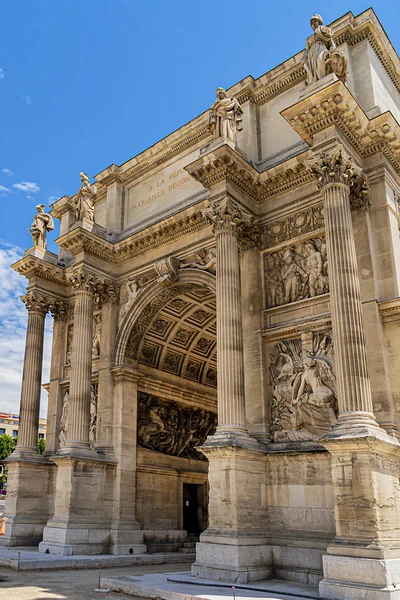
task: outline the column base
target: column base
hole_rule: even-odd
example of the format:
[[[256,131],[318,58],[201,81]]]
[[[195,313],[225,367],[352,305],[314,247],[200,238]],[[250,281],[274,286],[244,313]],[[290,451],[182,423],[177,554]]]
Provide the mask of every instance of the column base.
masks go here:
[[[338,600],[400,600],[400,558],[388,559],[377,559],[343,556],[325,555],[323,558],[324,578],[319,585],[320,596],[324,598],[330,598]]]
[[[234,536],[220,532],[212,532],[208,530],[201,535],[201,540],[196,547],[196,561],[191,568],[192,576],[219,581],[224,581],[232,583],[247,583],[272,578],[272,548],[267,543],[267,538],[254,537],[250,534],[238,534]]]
[[[39,552],[63,556],[80,555],[89,555],[108,554],[110,545],[110,532],[109,525],[105,524],[102,527],[98,522],[80,524],[71,522],[65,523],[57,522],[57,520],[51,520],[46,526],[43,531],[43,540],[39,545]]]
[[[147,552],[147,547],[144,543],[144,533],[140,529],[140,524],[136,521],[123,523],[121,522],[111,524],[110,539],[110,553],[116,555],[143,554]]]
[[[4,515],[8,518],[5,535],[0,537],[0,546],[36,546],[42,539],[43,530],[50,515],[51,505],[53,494],[53,474],[55,469],[54,465],[38,454],[34,455],[31,460],[21,458],[13,454],[7,461],[8,473],[8,481]]]

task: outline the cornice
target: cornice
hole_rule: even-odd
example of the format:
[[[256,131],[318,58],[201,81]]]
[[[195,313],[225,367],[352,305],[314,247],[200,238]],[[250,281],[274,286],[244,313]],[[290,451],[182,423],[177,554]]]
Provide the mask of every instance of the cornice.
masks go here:
[[[115,262],[114,257],[114,249],[113,244],[95,234],[84,229],[85,228],[78,227],[70,231],[56,240],[57,244],[66,251],[70,252],[74,256],[75,256],[82,252],[87,252],[108,262]]]
[[[259,178],[260,186],[258,196],[259,202],[263,202],[273,197],[280,195],[303,185],[313,182],[314,178],[309,172],[303,163],[298,163],[292,166],[289,165],[285,168],[284,166],[274,167],[262,173]]]
[[[383,324],[395,323],[397,326],[400,320],[400,298],[393,299],[381,302],[378,303],[378,308],[382,318]]]
[[[62,215],[70,211],[75,211],[75,206],[73,202],[73,196],[63,196],[63,197],[54,202],[51,206],[51,215],[55,218],[59,220],[61,219]]]
[[[258,200],[259,175],[258,171],[227,143],[223,143],[184,168],[194,179],[208,189],[220,182],[225,181],[234,185],[253,200]]]
[[[391,113],[387,112],[369,120],[365,113],[344,83],[339,80],[305,98],[280,113],[298,134],[312,147],[315,135],[333,125],[340,131],[362,158],[366,158],[381,151],[396,172],[400,172],[400,127]]]
[[[11,266],[17,272],[30,280],[34,277],[38,277],[54,283],[55,283],[65,286],[69,285],[65,277],[65,272],[63,268],[48,262],[40,258],[27,254],[22,258]]]
[[[266,329],[262,332],[262,337],[266,343],[294,337],[301,335],[304,332],[312,330],[314,332],[322,332],[331,329],[332,323],[330,314],[317,315],[318,316],[295,321],[282,325]]]

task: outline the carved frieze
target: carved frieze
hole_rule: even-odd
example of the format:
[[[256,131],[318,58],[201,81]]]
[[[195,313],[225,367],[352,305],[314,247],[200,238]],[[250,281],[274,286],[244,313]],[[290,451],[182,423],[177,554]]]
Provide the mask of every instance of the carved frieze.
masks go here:
[[[324,210],[322,205],[317,205],[280,220],[275,221],[266,225],[263,229],[262,234],[263,247],[266,248],[274,246],[319,229],[324,228]]]
[[[165,454],[179,457],[205,460],[204,456],[196,450],[196,446],[202,445],[208,436],[214,434],[217,422],[216,415],[198,408],[182,406],[175,402],[162,400],[155,396],[139,391],[138,400],[138,445]]]
[[[270,406],[271,414],[271,428],[274,442],[285,441],[303,441],[318,440],[325,434],[329,427],[336,423],[337,415],[336,379],[332,338],[330,332],[313,335],[312,348],[303,348],[301,339],[297,339],[278,342],[271,349],[269,370],[272,395]]]
[[[277,252],[265,255],[264,266],[266,297],[266,308],[272,308],[300,300],[320,295],[329,292],[328,265],[325,238],[321,237],[308,240],[302,243],[288,246]]]

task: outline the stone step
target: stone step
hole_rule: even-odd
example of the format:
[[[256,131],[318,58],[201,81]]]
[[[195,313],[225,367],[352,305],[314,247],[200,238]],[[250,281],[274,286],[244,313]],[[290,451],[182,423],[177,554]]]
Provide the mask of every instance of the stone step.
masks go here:
[[[178,553],[184,553],[186,554],[193,553],[193,548],[190,548],[182,547],[178,549]]]

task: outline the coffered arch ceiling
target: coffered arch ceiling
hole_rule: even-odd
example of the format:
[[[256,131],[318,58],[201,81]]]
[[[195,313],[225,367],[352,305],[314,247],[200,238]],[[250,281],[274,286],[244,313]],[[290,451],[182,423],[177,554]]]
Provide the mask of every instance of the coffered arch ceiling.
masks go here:
[[[143,336],[139,347],[138,358],[139,363],[182,378],[202,384],[211,388],[216,388],[217,378],[216,329],[216,303],[215,294],[205,287],[195,286],[191,289],[169,300],[152,318]]]

